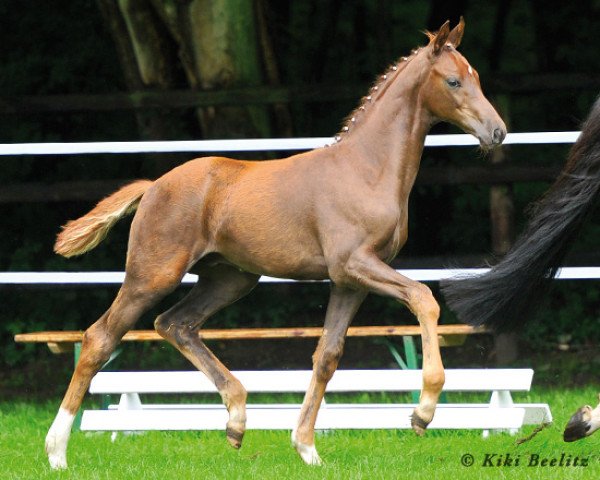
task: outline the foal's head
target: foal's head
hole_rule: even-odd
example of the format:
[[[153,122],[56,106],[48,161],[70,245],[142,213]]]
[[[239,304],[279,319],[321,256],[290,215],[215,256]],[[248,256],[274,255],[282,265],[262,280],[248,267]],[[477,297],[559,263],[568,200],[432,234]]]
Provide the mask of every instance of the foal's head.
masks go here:
[[[460,44],[464,30],[464,21],[461,17],[460,22],[451,32],[447,21],[436,34],[428,34],[430,42],[426,48],[428,57],[431,63],[430,71],[421,91],[424,106],[430,113],[435,121],[446,121],[456,125],[465,131],[472,134],[478,138],[483,148],[490,148],[500,144],[506,136],[506,126],[498,114],[483,94],[477,72],[456,49]]]

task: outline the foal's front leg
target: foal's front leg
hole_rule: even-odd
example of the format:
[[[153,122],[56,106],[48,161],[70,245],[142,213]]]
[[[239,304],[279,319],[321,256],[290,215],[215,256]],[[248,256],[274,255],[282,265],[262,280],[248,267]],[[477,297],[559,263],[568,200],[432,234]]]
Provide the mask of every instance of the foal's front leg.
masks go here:
[[[314,428],[319,408],[323,399],[327,383],[333,375],[336,369],[343,351],[346,332],[351,321],[366,295],[365,291],[354,290],[338,287],[333,283],[326,315],[323,332],[313,357],[313,374],[303,402],[297,427],[292,433],[292,444],[305,462],[310,465],[320,465],[321,461],[314,444]]]
[[[407,305],[420,322],[423,354],[423,384],[419,404],[414,410],[411,422],[413,430],[419,435],[423,435],[428,425],[433,419],[439,396],[444,385],[445,375],[440,353],[437,329],[440,309],[429,288],[400,274],[373,254],[366,252],[357,251],[347,262],[344,273],[348,282],[353,282],[375,293],[393,298]]]

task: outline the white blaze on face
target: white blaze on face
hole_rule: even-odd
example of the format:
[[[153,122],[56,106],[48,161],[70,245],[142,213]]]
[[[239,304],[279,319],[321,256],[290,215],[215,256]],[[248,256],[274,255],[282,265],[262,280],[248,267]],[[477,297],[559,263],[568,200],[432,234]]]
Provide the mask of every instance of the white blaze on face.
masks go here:
[[[472,76],[474,71],[472,67],[467,60],[463,57],[462,59],[467,68],[468,74]]]
[[[473,69],[472,67],[464,57],[462,57],[462,59],[467,67],[469,75],[473,76]],[[452,43],[449,42],[445,45],[448,47],[452,48],[454,47]]]

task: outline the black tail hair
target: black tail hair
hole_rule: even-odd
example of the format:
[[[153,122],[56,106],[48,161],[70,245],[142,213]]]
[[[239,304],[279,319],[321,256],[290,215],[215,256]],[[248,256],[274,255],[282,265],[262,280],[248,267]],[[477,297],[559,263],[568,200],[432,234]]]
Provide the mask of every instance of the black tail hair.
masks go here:
[[[581,134],[571,149],[565,167],[553,185],[533,206],[528,224],[506,256],[488,272],[480,276],[451,279],[441,282],[441,289],[449,306],[463,322],[473,325],[486,325],[496,330],[512,330],[530,318],[536,305],[548,291],[553,277],[561,265],[571,245],[600,197],[600,100],[599,96],[582,128]]]

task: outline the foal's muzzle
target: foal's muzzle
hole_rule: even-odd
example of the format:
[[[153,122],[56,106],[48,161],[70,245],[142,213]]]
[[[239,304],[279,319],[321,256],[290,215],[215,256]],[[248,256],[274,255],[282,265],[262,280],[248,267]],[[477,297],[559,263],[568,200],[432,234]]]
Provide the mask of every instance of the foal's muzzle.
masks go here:
[[[506,130],[499,127],[498,127],[493,130],[492,135],[492,143],[493,145],[497,145],[501,144],[506,136]]]
[[[480,140],[480,146],[484,149],[491,149],[501,144],[505,138],[507,133],[506,128],[504,124],[492,123],[491,122],[480,126],[480,128],[475,130],[475,136]]]

